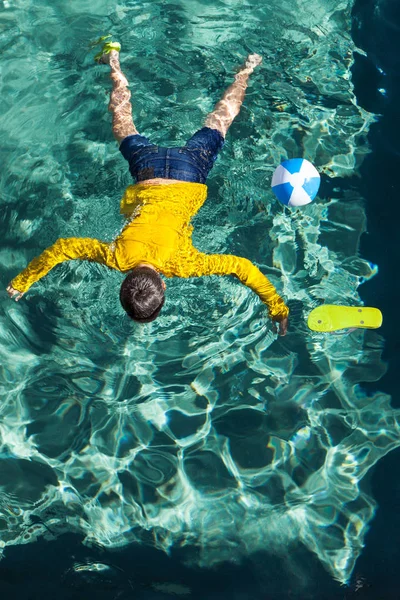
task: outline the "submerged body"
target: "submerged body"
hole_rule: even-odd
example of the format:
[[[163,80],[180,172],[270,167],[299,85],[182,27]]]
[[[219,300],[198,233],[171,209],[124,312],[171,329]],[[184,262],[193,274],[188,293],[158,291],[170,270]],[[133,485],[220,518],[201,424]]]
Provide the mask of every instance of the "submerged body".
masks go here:
[[[72,238],[60,239],[31,262],[11,283],[12,287],[23,294],[38,280],[45,275],[56,265],[66,260],[83,259],[94,261],[125,273],[141,264],[148,264],[167,277],[179,276],[184,278],[208,275],[233,275],[259,295],[260,299],[268,306],[270,318],[280,321],[288,316],[288,309],[268,279],[247,259],[231,255],[207,254],[200,252],[193,246],[191,218],[197,213],[207,197],[207,186],[199,183],[173,182],[165,179],[154,184],[154,180],[128,187],[121,202],[121,212],[132,218],[112,244],[89,238]]]
[[[119,61],[119,42],[105,42],[99,61],[110,65],[113,85],[109,107],[113,117],[113,134],[120,146],[120,151],[129,163],[130,172],[137,183],[127,188],[121,204],[121,212],[131,219],[120,234],[111,244],[88,238],[74,238],[60,239],[31,262],[26,269],[13,279],[7,289],[10,296],[17,300],[39,279],[45,275],[56,265],[66,260],[83,259],[97,262],[127,274],[120,291],[120,301],[128,316],[138,322],[149,322],[157,317],[164,303],[165,284],[160,276],[196,277],[206,275],[233,275],[259,295],[260,299],[268,306],[270,318],[279,323],[279,335],[286,335],[289,310],[269,280],[249,260],[231,255],[205,254],[193,247],[191,219],[198,211],[207,197],[206,179],[223,145],[228,128],[239,111],[244,98],[249,76],[262,59],[258,54],[250,55],[212,112],[207,116],[204,127],[195,133],[182,147],[164,148],[156,146],[147,138],[139,134],[132,119],[132,109],[127,79],[122,72]]]

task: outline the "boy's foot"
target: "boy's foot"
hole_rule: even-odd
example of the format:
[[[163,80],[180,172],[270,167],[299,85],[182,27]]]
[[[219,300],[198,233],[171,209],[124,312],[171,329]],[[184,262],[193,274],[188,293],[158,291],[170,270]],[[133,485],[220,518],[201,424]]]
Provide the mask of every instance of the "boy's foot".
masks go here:
[[[113,49],[107,53],[104,53],[95,61],[99,64],[103,64],[110,65],[112,59],[119,58],[119,51]]]
[[[245,67],[250,69],[252,70],[262,62],[262,57],[255,53],[248,55],[248,56],[245,63]]]
[[[252,74],[254,70],[262,61],[262,57],[256,53],[248,55],[248,56],[244,64],[235,76],[235,80],[240,81],[244,76],[246,81],[250,74]]]
[[[110,64],[110,59],[114,53],[119,53],[121,49],[121,45],[119,42],[107,41],[103,45],[102,49],[94,58],[95,61],[100,64]]]

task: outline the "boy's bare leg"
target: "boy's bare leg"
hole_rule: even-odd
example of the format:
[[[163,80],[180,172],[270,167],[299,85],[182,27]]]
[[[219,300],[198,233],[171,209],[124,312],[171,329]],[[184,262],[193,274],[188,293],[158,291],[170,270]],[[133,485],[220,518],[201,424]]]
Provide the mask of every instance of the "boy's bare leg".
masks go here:
[[[113,134],[119,145],[124,138],[130,135],[139,134],[134,124],[132,116],[132,108],[130,100],[131,93],[128,87],[128,82],[120,67],[119,56],[119,52],[115,50],[111,50],[108,54],[104,54],[100,60],[100,62],[110,65],[111,70],[112,90],[110,95],[109,110],[112,114],[112,128]]]
[[[235,80],[233,84],[228,87],[224,93],[222,98],[216,105],[213,111],[206,117],[205,126],[220,131],[224,138],[229,127],[239,112],[244,99],[249,77],[254,70],[262,61],[262,57],[257,54],[252,54],[247,57],[246,62],[240,70],[235,76]]]

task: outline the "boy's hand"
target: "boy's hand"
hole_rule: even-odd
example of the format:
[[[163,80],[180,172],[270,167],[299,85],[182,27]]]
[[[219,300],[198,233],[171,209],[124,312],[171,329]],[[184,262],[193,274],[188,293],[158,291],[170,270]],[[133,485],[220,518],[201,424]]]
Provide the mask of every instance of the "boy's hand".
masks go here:
[[[9,296],[16,301],[17,301],[25,294],[20,292],[19,291],[14,289],[11,285],[8,285],[7,290]]]
[[[287,332],[288,326],[288,319],[287,317],[280,321],[279,324],[278,335],[281,336],[285,336]]]
[[[288,319],[287,317],[278,323],[274,322],[273,325],[273,329],[275,333],[277,332],[279,336],[285,336],[287,332],[288,326]]]

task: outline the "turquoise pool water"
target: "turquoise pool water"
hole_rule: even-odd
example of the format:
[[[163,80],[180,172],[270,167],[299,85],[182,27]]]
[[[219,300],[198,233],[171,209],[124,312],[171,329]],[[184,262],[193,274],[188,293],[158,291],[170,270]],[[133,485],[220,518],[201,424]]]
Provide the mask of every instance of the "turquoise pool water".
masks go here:
[[[25,543],[67,531],[83,532],[87,541],[118,548],[134,541],[163,548],[186,546],[188,562],[208,566],[240,559],[262,548],[286,557],[289,545],[303,543],[338,581],[348,581],[376,506],[363,476],[384,454],[399,445],[398,419],[387,394],[366,395],[361,383],[378,380],[386,369],[381,359],[383,341],[378,332],[360,331],[340,337],[314,334],[304,325],[309,310],[323,302],[359,304],[358,286],[376,272],[376,267],[357,255],[360,236],[367,228],[362,197],[335,187],[332,178],[353,175],[368,152],[367,132],[376,117],[356,105],[349,73],[355,49],[349,33],[351,3],[336,0],[304,2],[294,0],[262,2],[100,2],[7,2],[0,7],[2,169],[1,174],[3,287],[33,257],[59,237],[78,235],[111,240],[123,226],[118,203],[131,178],[113,140],[107,106],[110,84],[106,67],[95,66],[87,44],[108,31],[123,44],[122,66],[131,82],[135,120],[140,132],[159,143],[180,143],[196,130],[231,79],[235,68],[251,50],[263,54],[264,64],[254,76],[243,107],[209,181],[209,199],[195,220],[195,244],[205,252],[232,252],[253,259],[274,282],[291,306],[290,335],[278,341],[256,296],[232,279],[214,278],[171,281],[164,313],[156,323],[136,328],[122,315],[117,296],[121,275],[86,262],[58,266],[16,305],[3,295],[1,306],[0,546]],[[311,206],[289,212],[277,204],[270,190],[271,173],[281,159],[297,156],[309,158],[325,176],[320,196]]]

